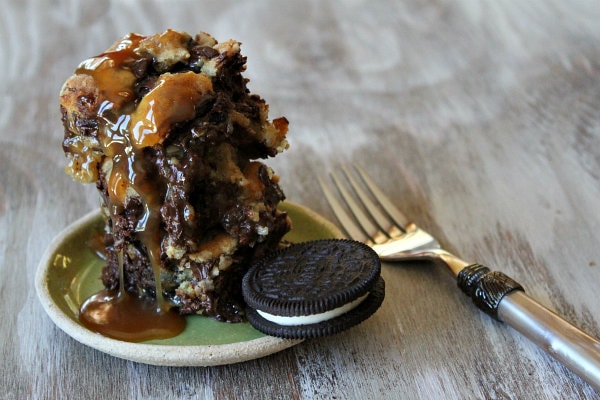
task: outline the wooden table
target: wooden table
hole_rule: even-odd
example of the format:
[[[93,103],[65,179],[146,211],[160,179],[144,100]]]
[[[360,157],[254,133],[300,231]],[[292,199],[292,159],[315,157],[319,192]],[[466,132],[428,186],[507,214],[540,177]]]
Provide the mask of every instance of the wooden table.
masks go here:
[[[478,311],[441,267],[427,264],[383,265],[383,275],[387,283],[387,297],[381,309],[365,323],[338,335],[306,342],[272,356],[238,364],[203,368],[154,367],[118,359],[81,345],[53,325],[38,302],[33,282],[39,259],[54,236],[79,217],[99,206],[95,188],[78,185],[63,173],[62,129],[58,107],[58,90],[80,61],[100,52],[129,31],[150,34],[173,28],[190,32],[208,31],[221,41],[232,37],[243,42],[251,88],[271,104],[271,117],[285,115],[290,121],[290,150],[269,163],[279,175],[288,198],[335,220],[316,183],[316,177],[348,161],[360,163],[412,218],[465,258],[484,262],[519,280],[531,295],[595,337],[600,337],[600,109],[600,2],[584,1],[441,2],[437,1],[262,1],[242,3],[235,1],[118,1],[106,2],[9,0],[3,7],[0,32],[0,300],[1,316],[0,397],[10,399],[39,398],[253,398],[483,398],[592,399],[600,394],[515,331]]]

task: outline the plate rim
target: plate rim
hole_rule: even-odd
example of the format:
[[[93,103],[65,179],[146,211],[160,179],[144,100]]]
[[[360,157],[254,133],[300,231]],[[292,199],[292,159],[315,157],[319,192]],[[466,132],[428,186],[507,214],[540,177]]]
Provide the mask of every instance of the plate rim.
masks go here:
[[[56,235],[48,245],[41,258],[36,271],[35,280],[35,288],[40,302],[46,313],[57,327],[80,343],[115,357],[151,365],[170,366],[213,366],[237,363],[259,358],[281,351],[298,344],[304,340],[285,339],[269,336],[265,336],[247,341],[227,344],[205,345],[186,345],[134,343],[117,340],[93,332],[74,321],[68,316],[55,304],[49,289],[51,259],[57,249],[66,239],[83,226],[90,223],[100,215],[100,209],[89,212],[73,222]],[[324,217],[307,207],[285,199],[284,204],[294,207],[326,227],[329,231],[341,237],[345,236],[338,227]]]

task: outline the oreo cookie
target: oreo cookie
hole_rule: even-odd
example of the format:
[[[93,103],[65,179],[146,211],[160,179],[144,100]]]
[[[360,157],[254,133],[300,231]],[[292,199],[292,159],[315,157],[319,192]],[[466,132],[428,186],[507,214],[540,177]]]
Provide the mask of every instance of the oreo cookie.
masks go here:
[[[268,255],[251,267],[243,279],[242,292],[247,305],[246,313],[249,322],[258,330],[269,335],[292,339],[313,338],[337,333],[356,325],[368,318],[379,308],[383,301],[385,292],[385,284],[380,275],[381,267],[379,257],[371,248],[360,242],[342,239],[325,239],[296,244]]]

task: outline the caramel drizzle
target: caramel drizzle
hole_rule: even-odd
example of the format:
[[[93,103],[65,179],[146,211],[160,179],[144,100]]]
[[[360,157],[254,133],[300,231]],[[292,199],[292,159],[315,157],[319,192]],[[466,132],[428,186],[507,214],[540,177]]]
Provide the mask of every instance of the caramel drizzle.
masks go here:
[[[136,52],[136,48],[143,37],[131,34],[113,46],[111,50],[81,64],[76,73],[92,75],[104,99],[98,111],[98,115],[104,123],[104,135],[101,139],[105,155],[113,162],[108,177],[108,209],[114,225],[116,216],[123,211],[126,198],[136,196],[140,198],[144,211],[136,226],[137,237],[145,247],[154,274],[156,299],[154,304],[148,306],[148,301],[131,295],[125,291],[123,264],[123,249],[119,249],[119,288],[117,292],[104,290],[94,295],[83,304],[80,311],[80,321],[89,328],[110,337],[128,341],[136,341],[174,336],[180,333],[185,325],[185,320],[174,312],[164,298],[160,276],[161,268],[160,262],[161,248],[160,226],[161,222],[160,209],[164,185],[156,181],[155,167],[144,160],[144,148],[162,143],[172,123],[192,118],[195,112],[195,104],[208,92],[213,91],[209,77],[192,73],[164,74],[154,90],[147,94],[135,108],[133,103],[135,76],[125,65],[141,57]]]
[[[103,290],[93,295],[84,302],[80,309],[79,319],[84,326],[91,330],[111,338],[132,342],[137,342],[154,339],[162,339],[175,336],[182,332],[185,327],[185,320],[177,313],[158,308],[154,301],[134,296],[126,292],[125,287],[121,284],[117,291]],[[124,282],[123,269],[123,251],[118,252],[120,282]]]

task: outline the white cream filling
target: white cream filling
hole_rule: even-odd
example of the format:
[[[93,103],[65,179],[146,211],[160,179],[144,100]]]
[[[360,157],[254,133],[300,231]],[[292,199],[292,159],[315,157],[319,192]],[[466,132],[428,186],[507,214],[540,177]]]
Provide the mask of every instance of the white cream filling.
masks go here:
[[[369,294],[369,291],[366,294],[346,304],[331,310],[321,313],[299,316],[283,316],[270,314],[260,310],[257,310],[258,314],[267,320],[283,326],[292,326],[313,324],[332,319],[346,313],[355,308],[364,301]]]

